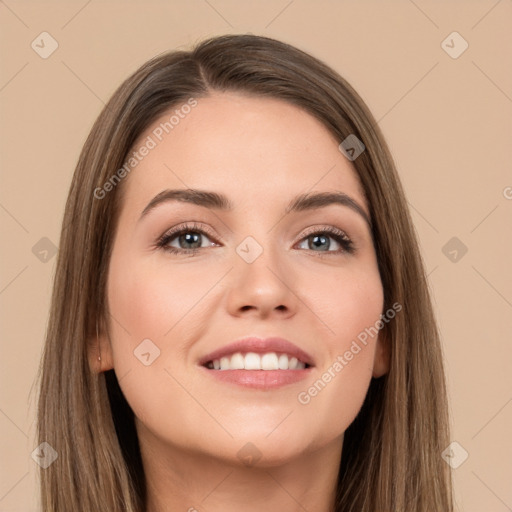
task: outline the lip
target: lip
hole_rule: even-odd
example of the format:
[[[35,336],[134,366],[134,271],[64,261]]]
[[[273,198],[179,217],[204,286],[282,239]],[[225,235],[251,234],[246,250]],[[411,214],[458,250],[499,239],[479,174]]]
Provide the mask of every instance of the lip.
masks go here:
[[[208,373],[206,374],[222,382],[244,387],[264,390],[268,390],[295,383],[307,378],[310,374],[313,368],[311,367],[305,369],[293,370],[211,370],[201,365],[200,370]]]
[[[284,338],[276,337],[263,338],[253,337],[246,337],[218,349],[200,358],[198,365],[203,366],[209,362],[238,352],[245,353],[251,352],[261,354],[271,352],[280,353],[284,353],[296,358],[311,367],[315,366],[313,357],[302,349]],[[261,371],[266,373],[299,372],[303,370],[222,370],[222,372],[234,372],[236,371],[256,373]],[[219,372],[218,369],[213,371]]]

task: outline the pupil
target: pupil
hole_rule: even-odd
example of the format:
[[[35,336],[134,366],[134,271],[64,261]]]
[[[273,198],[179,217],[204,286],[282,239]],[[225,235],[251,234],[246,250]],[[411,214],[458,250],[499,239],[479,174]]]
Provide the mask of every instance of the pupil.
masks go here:
[[[194,234],[186,233],[188,234],[180,235],[179,239],[180,245],[182,242],[193,245],[185,248],[194,248],[201,247],[200,237],[200,233],[192,233]]]
[[[311,249],[311,245],[315,245],[313,246],[322,250],[328,250],[329,246],[329,237],[328,237],[324,235],[315,235],[313,238],[313,243],[309,245]],[[322,245],[327,245],[327,247],[322,247]]]

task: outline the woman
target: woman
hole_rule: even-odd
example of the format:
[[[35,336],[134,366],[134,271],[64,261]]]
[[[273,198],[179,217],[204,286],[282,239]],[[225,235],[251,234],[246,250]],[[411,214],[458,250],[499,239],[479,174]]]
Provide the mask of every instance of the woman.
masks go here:
[[[169,52],[146,63],[120,86],[97,119],[80,156],[66,205],[42,370],[38,418],[39,442],[47,442],[59,455],[41,474],[43,511],[76,511],[283,510],[382,512],[452,510],[450,473],[440,454],[449,443],[446,396],[440,345],[422,260],[406,202],[390,153],[370,112],[348,83],[322,62],[283,42],[252,35],[230,35],[209,39],[190,51]]]

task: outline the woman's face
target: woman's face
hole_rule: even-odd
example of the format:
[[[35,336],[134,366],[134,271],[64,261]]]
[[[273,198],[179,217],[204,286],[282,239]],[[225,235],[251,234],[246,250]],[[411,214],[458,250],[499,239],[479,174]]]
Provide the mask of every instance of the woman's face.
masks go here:
[[[136,142],[137,163],[125,179],[122,204],[108,275],[108,301],[110,313],[110,342],[103,340],[102,359],[115,370],[121,388],[136,417],[136,425],[142,442],[162,450],[181,449],[239,463],[261,457],[258,463],[272,465],[333,444],[340,446],[343,434],[360,409],[372,377],[387,372],[387,359],[382,337],[361,335],[379,321],[383,306],[383,291],[368,222],[368,208],[353,166],[338,149],[339,142],[314,117],[282,101],[231,93],[216,93],[190,108],[177,107],[157,120]],[[205,195],[173,196],[149,205],[163,191],[205,191]],[[320,193],[340,193],[341,201],[303,201],[305,197]],[[246,338],[283,338],[291,344],[265,343],[243,344]],[[216,352],[241,339],[242,344],[222,354]],[[217,204],[208,194],[215,194],[231,206]],[[273,370],[243,369],[261,364]],[[165,126],[176,109],[179,115]],[[301,205],[286,209],[302,198]],[[292,357],[299,355],[298,368]]]

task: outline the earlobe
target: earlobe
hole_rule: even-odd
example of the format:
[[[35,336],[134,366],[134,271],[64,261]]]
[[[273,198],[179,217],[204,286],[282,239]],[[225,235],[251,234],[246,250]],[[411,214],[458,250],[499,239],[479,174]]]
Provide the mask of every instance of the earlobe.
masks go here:
[[[372,373],[372,377],[377,378],[383,376],[389,372],[390,362],[390,343],[388,338],[382,331],[376,342],[376,346],[373,369]]]

